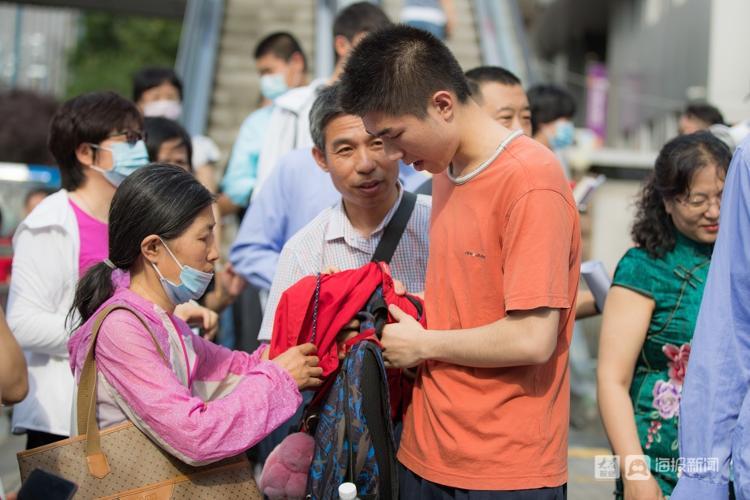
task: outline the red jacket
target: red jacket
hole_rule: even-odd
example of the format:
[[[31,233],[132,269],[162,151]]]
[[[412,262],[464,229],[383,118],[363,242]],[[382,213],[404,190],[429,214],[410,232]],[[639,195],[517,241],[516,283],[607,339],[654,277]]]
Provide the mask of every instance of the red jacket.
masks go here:
[[[312,341],[316,346],[324,378],[336,373],[339,365],[337,335],[364,307],[378,286],[382,285],[383,297],[388,305],[394,304],[426,326],[423,301],[415,296],[402,296],[396,295],[389,267],[384,263],[370,263],[357,269],[321,276],[318,305],[316,338],[312,340],[312,322],[317,276],[309,276],[300,280],[283,293],[277,306],[270,349],[270,358],[274,358],[291,347]],[[391,390],[391,399],[395,417],[408,403],[410,394],[411,382],[400,376],[400,370],[388,370],[388,377]],[[394,322],[389,313],[387,323]],[[402,393],[406,398],[399,405]]]
[[[393,282],[388,265],[384,263],[370,263],[357,269],[321,276],[317,325],[317,334],[313,343],[317,346],[317,353],[325,377],[336,371],[339,363],[336,338],[341,329],[348,324],[365,305],[378,286],[382,285],[384,298],[388,305],[394,304],[426,326],[423,302],[416,296],[399,296],[395,294]],[[291,347],[311,341],[313,308],[317,277],[309,276],[300,280],[283,293],[277,306],[271,343],[270,357],[274,358]],[[418,302],[423,311],[418,311],[412,300]],[[394,322],[389,313],[388,322]]]

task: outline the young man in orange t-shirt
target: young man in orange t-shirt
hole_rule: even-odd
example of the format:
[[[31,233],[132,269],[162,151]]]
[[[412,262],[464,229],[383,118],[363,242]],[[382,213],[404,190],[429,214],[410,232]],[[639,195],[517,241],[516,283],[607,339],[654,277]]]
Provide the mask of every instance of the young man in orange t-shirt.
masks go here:
[[[580,233],[576,206],[560,165],[548,148],[495,122],[472,99],[460,67],[448,49],[429,33],[398,25],[368,36],[353,52],[342,79],[342,105],[348,112],[362,116],[369,133],[382,138],[388,154],[434,174],[433,205],[425,296],[428,332],[397,309],[390,312],[399,322],[385,328],[382,340],[386,361],[391,367],[419,367],[412,403],[406,415],[398,458],[402,464],[401,493],[403,498],[511,498],[556,499],[566,497],[569,405],[568,350],[574,321],[580,262]]]

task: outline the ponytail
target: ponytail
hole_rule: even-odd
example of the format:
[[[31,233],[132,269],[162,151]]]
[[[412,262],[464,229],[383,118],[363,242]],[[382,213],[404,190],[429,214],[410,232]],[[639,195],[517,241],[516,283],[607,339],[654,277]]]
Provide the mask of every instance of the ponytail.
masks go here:
[[[90,268],[79,281],[77,286],[73,304],[68,315],[69,319],[73,317],[76,310],[81,318],[76,328],[86,322],[96,311],[101,305],[113,295],[114,291],[114,286],[112,282],[112,278],[113,268],[104,262],[99,262]]]

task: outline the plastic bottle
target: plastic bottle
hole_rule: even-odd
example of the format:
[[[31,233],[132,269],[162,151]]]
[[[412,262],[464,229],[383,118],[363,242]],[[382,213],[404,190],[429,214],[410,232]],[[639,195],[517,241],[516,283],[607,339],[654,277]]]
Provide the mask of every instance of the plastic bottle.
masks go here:
[[[338,489],[339,495],[340,500],[357,500],[357,489],[355,484],[350,482],[346,482],[339,485]]]

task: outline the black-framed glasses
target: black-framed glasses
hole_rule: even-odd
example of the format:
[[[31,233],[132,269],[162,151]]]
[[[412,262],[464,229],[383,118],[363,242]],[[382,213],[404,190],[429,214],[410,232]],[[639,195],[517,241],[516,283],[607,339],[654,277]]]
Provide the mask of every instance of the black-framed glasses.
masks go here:
[[[126,141],[132,146],[140,140],[145,140],[145,133],[141,131],[128,129],[121,131],[117,131],[107,136],[107,139],[123,136],[123,134],[126,138]]]

